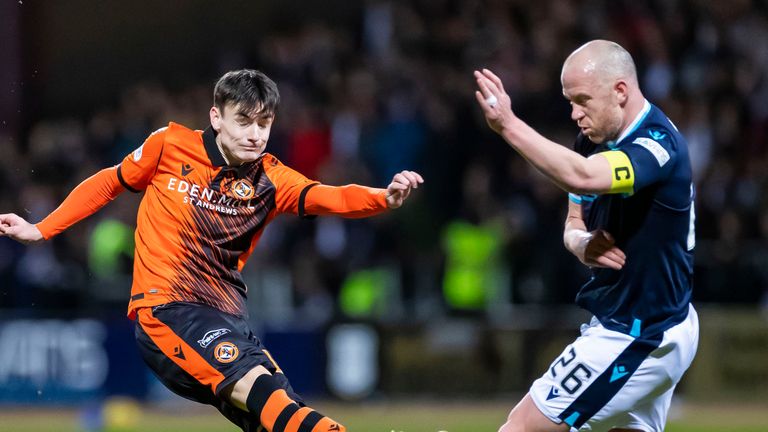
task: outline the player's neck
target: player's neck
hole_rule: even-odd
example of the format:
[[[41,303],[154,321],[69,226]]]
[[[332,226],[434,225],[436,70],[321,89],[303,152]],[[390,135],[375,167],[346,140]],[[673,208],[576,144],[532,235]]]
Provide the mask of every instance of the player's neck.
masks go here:
[[[221,155],[228,166],[238,166],[242,164],[240,163],[235,163],[235,158],[230,155],[228,155],[221,143],[220,140],[219,136],[217,136],[215,141],[218,149]]]
[[[628,128],[631,127],[645,106],[646,100],[641,92],[636,92],[638,93],[629,99],[624,110],[623,123],[620,131],[616,139],[623,137]]]
[[[628,124],[635,120],[639,113],[643,110],[646,100],[642,93],[639,92],[628,102],[626,111],[627,113],[627,120]]]

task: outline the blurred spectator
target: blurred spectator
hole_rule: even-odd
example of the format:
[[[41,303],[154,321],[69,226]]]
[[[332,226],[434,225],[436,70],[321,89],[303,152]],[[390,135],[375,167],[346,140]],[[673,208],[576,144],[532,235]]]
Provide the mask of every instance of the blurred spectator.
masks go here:
[[[585,271],[563,248],[561,236],[567,196],[542,180],[485,127],[474,105],[472,70],[487,65],[499,72],[520,116],[567,146],[575,135],[559,83],[560,67],[566,54],[590,38],[614,39],[632,52],[649,99],[667,111],[689,141],[697,189],[697,264],[695,300],[768,304],[768,227],[768,49],[768,7],[762,1],[571,1],[423,0],[412,2],[373,0],[319,18],[305,17],[284,28],[266,25],[249,49],[238,46],[220,50],[217,62],[196,72],[198,81],[181,84],[147,75],[145,81],[113,90],[114,100],[54,118],[36,118],[28,111],[22,112],[23,133],[0,128],[4,157],[0,159],[1,208],[38,220],[64,198],[63,193],[96,167],[117,162],[149,133],[175,119],[193,128],[205,129],[211,96],[207,90],[218,66],[262,68],[275,77],[284,97],[268,150],[309,176],[335,185],[351,181],[381,185],[404,166],[423,171],[427,180],[413,209],[368,221],[330,220],[303,222],[287,218],[272,225],[256,253],[265,255],[264,267],[246,269],[247,279],[260,290],[269,282],[292,291],[280,300],[304,311],[298,315],[317,324],[328,321],[338,309],[341,286],[351,287],[344,303],[374,307],[375,298],[361,294],[373,286],[391,286],[404,310],[415,311],[442,296],[444,264],[462,251],[443,249],[441,236],[464,222],[494,238],[494,265],[509,271],[499,298],[516,303],[570,303]],[[114,208],[109,217],[92,220],[38,248],[21,248],[0,238],[0,307],[92,307],[100,302],[122,308],[116,298],[128,295],[124,229],[135,221],[119,219],[128,209]],[[89,285],[108,277],[117,268],[109,296],[85,296]],[[105,243],[103,229],[119,230],[114,244]],[[382,280],[380,270],[391,272],[396,280]],[[35,100],[32,92],[21,103]]]

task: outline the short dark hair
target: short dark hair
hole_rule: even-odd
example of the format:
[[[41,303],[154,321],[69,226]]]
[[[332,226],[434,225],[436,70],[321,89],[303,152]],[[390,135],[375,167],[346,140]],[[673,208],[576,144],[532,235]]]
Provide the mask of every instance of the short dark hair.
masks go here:
[[[219,79],[214,88],[214,105],[223,112],[225,106],[229,104],[236,106],[249,115],[257,114],[262,115],[274,115],[280,102],[280,96],[275,82],[262,72],[250,69],[243,69],[228,72]]]

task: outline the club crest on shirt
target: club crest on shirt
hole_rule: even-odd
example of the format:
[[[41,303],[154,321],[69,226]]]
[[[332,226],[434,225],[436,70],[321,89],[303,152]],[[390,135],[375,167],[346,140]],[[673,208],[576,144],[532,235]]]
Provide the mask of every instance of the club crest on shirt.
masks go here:
[[[225,341],[220,343],[215,347],[214,352],[214,356],[217,361],[221,363],[229,363],[233,361],[237,358],[239,354],[239,350],[236,345],[230,342]]]
[[[249,180],[245,179],[231,179],[229,180],[224,180],[221,185],[220,190],[226,195],[239,200],[251,200],[255,194],[255,188]]]
[[[246,200],[251,199],[254,195],[255,188],[253,186],[248,180],[242,179],[238,179],[234,184],[232,188],[232,192],[234,196],[242,200]]]

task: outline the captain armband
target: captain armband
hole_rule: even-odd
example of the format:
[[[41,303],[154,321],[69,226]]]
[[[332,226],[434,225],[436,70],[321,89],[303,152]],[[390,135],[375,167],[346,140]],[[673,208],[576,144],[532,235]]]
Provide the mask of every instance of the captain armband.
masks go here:
[[[607,159],[611,168],[611,173],[612,179],[609,193],[632,193],[634,189],[634,185],[635,177],[633,168],[631,162],[626,154],[621,151],[609,151],[598,153]]]

